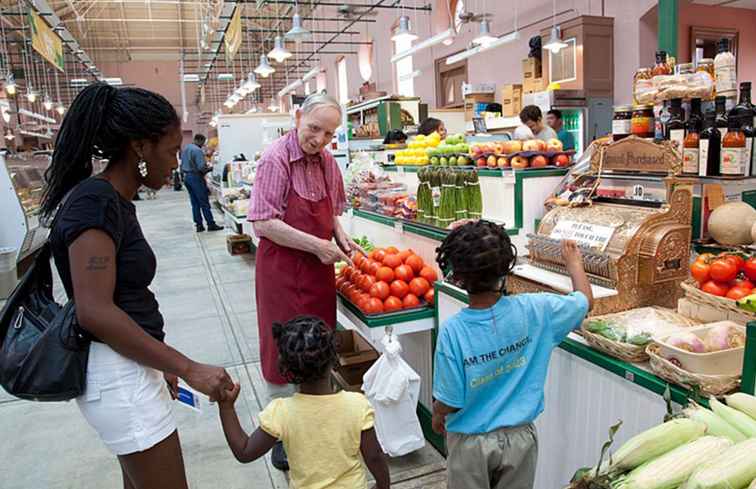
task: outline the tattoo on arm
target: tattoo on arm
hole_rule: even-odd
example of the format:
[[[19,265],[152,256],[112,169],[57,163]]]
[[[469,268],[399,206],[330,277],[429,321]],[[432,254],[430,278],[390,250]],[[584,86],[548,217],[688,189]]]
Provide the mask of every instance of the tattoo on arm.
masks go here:
[[[107,269],[111,261],[111,257],[107,256],[93,256],[89,258],[88,264],[86,268],[87,271],[101,271]]]

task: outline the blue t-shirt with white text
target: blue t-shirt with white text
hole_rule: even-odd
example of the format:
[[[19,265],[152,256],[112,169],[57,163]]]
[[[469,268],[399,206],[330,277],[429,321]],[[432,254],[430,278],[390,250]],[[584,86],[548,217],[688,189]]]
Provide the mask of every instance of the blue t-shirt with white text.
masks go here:
[[[442,325],[436,345],[433,386],[433,397],[450,407],[461,409],[447,417],[446,429],[450,432],[468,434],[486,433],[505,427],[519,426],[532,422],[543,411],[546,374],[552,350],[574,329],[578,327],[588,312],[588,299],[579,291],[565,296],[545,293],[504,296],[492,307],[485,309],[464,309],[450,318]]]

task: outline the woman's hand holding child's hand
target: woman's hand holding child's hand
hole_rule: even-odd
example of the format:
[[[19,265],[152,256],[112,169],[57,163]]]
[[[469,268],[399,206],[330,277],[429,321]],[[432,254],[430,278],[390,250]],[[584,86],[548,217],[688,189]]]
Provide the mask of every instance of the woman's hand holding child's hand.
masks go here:
[[[228,389],[221,391],[221,398],[218,400],[220,409],[228,409],[233,407],[239,395],[240,391],[240,383],[234,383],[232,389]]]

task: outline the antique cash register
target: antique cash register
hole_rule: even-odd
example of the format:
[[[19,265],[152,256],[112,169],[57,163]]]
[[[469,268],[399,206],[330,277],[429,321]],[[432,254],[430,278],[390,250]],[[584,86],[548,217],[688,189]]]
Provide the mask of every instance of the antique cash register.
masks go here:
[[[651,305],[674,307],[681,294],[679,285],[688,275],[691,233],[692,184],[678,177],[681,169],[680,155],[667,142],[659,144],[631,137],[617,142],[596,142],[589,172],[576,176],[549,204],[551,208],[541,221],[536,233],[528,236],[528,256],[517,265],[508,281],[507,288],[512,293],[542,291],[568,292],[573,289],[561,258],[560,239],[574,239],[579,245],[584,257],[586,271],[592,284],[595,301],[593,316]],[[650,192],[635,182],[645,182]]]

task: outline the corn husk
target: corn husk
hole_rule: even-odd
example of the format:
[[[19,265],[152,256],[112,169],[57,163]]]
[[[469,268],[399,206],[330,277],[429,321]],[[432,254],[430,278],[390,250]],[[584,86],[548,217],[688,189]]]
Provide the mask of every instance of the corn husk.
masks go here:
[[[745,393],[736,393],[725,397],[726,399],[727,405],[750,416],[751,418],[756,419],[756,397]]]
[[[703,436],[707,428],[705,424],[691,419],[682,418],[672,420],[645,431],[633,437],[620,447],[613,455],[610,461],[603,463],[599,474],[617,474],[631,470],[680,446],[695,440]]]
[[[754,479],[750,486],[749,485],[748,489],[756,489],[756,479]]]
[[[688,481],[683,487],[687,489],[744,489],[756,478],[756,438],[752,438],[731,447],[693,473]]]
[[[626,476],[622,477],[612,484],[612,489],[676,489],[689,478],[694,471],[706,462],[719,455],[735,444],[726,438],[713,436],[705,436],[677,448],[635,469]]]
[[[738,443],[747,439],[745,435],[724,420],[712,411],[696,404],[691,405],[682,412],[689,418],[704,423],[707,427],[706,433],[713,436],[724,437],[735,443]]]
[[[715,397],[710,398],[710,406],[715,413],[741,432],[749,438],[756,437],[756,419],[751,418],[750,416],[738,410],[728,406],[718,401]],[[756,451],[755,453],[754,459],[756,459]]]

